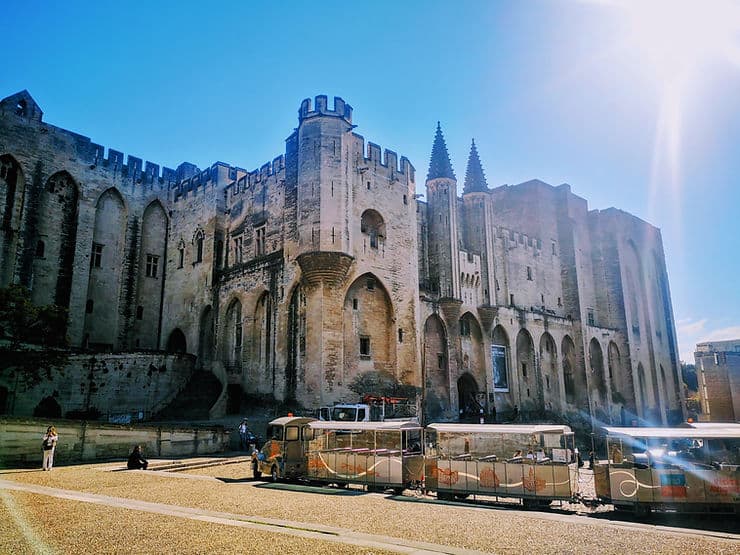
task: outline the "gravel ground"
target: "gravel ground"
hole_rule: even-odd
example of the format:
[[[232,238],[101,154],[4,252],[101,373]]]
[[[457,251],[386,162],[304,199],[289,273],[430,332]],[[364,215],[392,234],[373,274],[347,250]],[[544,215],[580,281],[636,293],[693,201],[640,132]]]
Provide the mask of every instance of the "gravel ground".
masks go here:
[[[26,554],[49,553],[82,554],[158,553],[199,554],[253,552],[264,554],[359,554],[368,553],[383,554],[392,552],[362,549],[352,546],[206,522],[199,522],[180,518],[106,507],[88,503],[54,498],[22,492],[12,492],[13,512],[9,511],[5,502],[0,510],[4,521],[0,526],[0,553]],[[32,538],[24,538],[18,525],[13,529],[17,516],[33,524]]]
[[[401,499],[378,494],[363,494],[359,491],[325,490],[325,494],[291,490],[291,486],[273,486],[251,481],[249,465],[243,463],[184,471],[173,475],[149,472],[102,472],[103,465],[59,468],[50,473],[40,472],[0,473],[0,478],[60,488],[197,508],[334,526],[364,532],[493,552],[575,553],[737,553],[738,544],[732,541],[662,530],[593,520],[576,516],[417,502],[420,497],[410,491]],[[215,480],[187,479],[187,475],[195,477],[212,476]]]

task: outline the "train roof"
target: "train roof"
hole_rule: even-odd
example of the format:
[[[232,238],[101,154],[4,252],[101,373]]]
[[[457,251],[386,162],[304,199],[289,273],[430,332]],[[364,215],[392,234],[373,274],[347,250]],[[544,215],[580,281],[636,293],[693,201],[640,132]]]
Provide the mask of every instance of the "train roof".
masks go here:
[[[697,429],[704,430],[722,428],[730,429],[735,430],[740,430],[740,423],[732,423],[710,422],[704,422],[700,423],[692,423],[688,425]]]
[[[570,427],[565,425],[545,424],[524,425],[514,424],[466,424],[444,423],[433,423],[426,426],[439,432],[478,433],[519,434],[553,433],[568,434],[572,433]]]
[[[279,425],[284,426],[289,424],[296,425],[301,425],[310,422],[314,421],[315,419],[311,417],[291,416],[286,416],[277,418],[269,422],[269,425]]]
[[[417,421],[404,421],[360,422],[321,421],[317,421],[310,422],[310,427],[314,429],[331,430],[362,431],[369,431],[376,430],[385,431],[400,430],[421,429],[422,427]]]
[[[609,435],[616,435],[635,438],[655,438],[678,439],[725,438],[740,438],[740,426],[732,424],[724,427],[712,426],[697,428],[671,428],[649,427],[640,428],[622,427],[603,427]]]

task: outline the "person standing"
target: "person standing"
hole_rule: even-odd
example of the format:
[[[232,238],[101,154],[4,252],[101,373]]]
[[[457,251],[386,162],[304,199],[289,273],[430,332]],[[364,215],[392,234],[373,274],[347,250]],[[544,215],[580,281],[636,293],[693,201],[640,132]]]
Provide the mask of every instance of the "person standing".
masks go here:
[[[247,420],[245,417],[241,422],[238,428],[239,433],[240,437],[240,449],[246,449],[248,446],[248,427]]]
[[[56,429],[54,426],[49,426],[45,434],[42,439],[42,453],[43,451],[42,468],[43,471],[51,471],[53,466],[53,459],[56,445],[58,441],[58,437]]]

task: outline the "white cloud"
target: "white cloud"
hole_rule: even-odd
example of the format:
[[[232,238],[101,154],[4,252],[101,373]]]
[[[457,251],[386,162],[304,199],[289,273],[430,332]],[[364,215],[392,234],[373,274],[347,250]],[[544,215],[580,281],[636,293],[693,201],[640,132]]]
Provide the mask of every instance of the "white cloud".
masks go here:
[[[676,329],[679,348],[679,356],[682,361],[693,363],[694,359],[693,354],[696,344],[701,342],[740,339],[740,325],[735,325],[716,328],[712,328],[707,318],[696,320],[689,318],[678,321]]]

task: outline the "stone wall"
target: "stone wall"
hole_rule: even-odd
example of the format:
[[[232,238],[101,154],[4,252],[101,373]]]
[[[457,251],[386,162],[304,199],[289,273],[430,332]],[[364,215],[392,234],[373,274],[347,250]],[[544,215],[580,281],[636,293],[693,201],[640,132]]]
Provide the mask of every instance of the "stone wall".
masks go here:
[[[31,416],[38,405],[46,399],[53,399],[52,406],[57,406],[61,417],[72,411],[84,412],[96,409],[101,415],[140,414],[146,418],[162,409],[186,384],[194,370],[194,356],[185,354],[143,353],[109,354],[78,354],[27,352],[22,354],[22,368],[10,366],[0,371],[0,386],[7,389],[6,413],[19,416]]]
[[[184,457],[225,452],[229,445],[229,432],[221,428],[194,428],[159,426],[124,426],[91,422],[52,420],[40,420],[0,417],[0,467],[41,466],[41,439],[48,426],[53,424],[57,429],[59,439],[55,453],[55,464],[74,464],[115,459],[126,459],[135,444],[142,446],[145,457]]]

